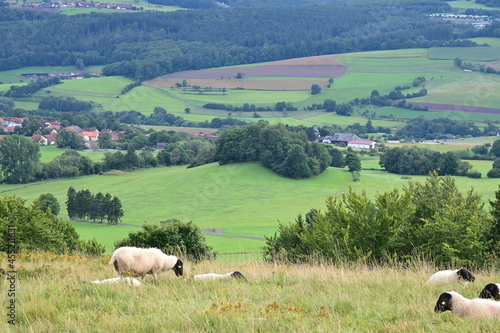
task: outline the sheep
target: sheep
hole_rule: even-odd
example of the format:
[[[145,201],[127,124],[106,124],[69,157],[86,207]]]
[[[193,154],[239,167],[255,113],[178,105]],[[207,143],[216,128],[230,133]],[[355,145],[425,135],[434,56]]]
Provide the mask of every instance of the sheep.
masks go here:
[[[142,284],[140,281],[134,278],[126,277],[117,277],[115,278],[111,278],[103,280],[99,280],[89,281],[90,283],[95,284],[114,284],[122,282],[125,282],[132,285],[137,286],[141,286]]]
[[[483,289],[479,295],[479,298],[492,298],[497,301],[500,300],[500,284],[496,283],[488,283]]]
[[[426,284],[450,283],[465,282],[469,281],[474,283],[475,277],[471,272],[465,268],[454,270],[445,270],[439,271],[435,273],[427,280]]]
[[[246,279],[242,273],[238,271],[234,271],[236,272],[232,272],[224,274],[208,273],[206,274],[194,275],[194,279],[197,280],[211,280],[229,278],[235,278]]]
[[[455,315],[463,317],[476,318],[480,317],[487,318],[500,317],[500,303],[489,299],[476,298],[472,299],[468,299],[456,292],[451,291],[449,292],[445,292],[440,295],[434,309],[434,313],[441,313],[449,310]]]
[[[121,276],[128,273],[131,273],[135,276],[140,276],[143,282],[145,281],[145,276],[148,274],[152,274],[156,282],[157,280],[157,275],[162,272],[172,269],[174,270],[176,276],[183,276],[183,262],[175,256],[165,254],[160,250],[156,248],[120,247],[114,251],[109,264],[114,266],[117,273]]]

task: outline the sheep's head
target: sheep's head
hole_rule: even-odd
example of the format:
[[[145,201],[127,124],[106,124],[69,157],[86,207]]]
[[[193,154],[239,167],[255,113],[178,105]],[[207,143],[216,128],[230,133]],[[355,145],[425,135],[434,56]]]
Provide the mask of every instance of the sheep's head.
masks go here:
[[[182,276],[183,274],[183,262],[179,259],[178,259],[173,268],[174,271],[176,276]]]
[[[500,299],[500,291],[498,285],[494,283],[491,283],[486,285],[479,295],[479,298],[483,298],[487,299],[489,298],[493,298],[496,300]]]
[[[241,278],[246,280],[245,276],[240,272],[238,271],[236,271],[232,273],[231,276],[231,277],[236,278]]]
[[[467,281],[473,282],[475,281],[475,277],[474,276],[470,271],[465,268],[462,268],[458,270],[457,273],[459,275],[459,279],[461,279]]]
[[[435,306],[434,311],[435,313],[439,313],[452,310],[452,295],[447,292],[443,292],[439,297]]]

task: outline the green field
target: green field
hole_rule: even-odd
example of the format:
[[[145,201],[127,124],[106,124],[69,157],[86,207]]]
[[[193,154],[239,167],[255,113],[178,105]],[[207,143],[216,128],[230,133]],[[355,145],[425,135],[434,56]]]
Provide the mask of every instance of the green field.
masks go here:
[[[6,309],[13,299],[15,303],[15,325],[8,324],[6,315],[0,324],[0,330],[7,332],[201,332],[277,333],[294,332],[422,333],[435,332],[456,332],[471,333],[498,332],[498,319],[473,319],[457,317],[449,311],[438,314],[433,311],[440,293],[453,290],[468,298],[476,298],[486,284],[497,280],[499,272],[495,269],[472,271],[476,278],[475,283],[459,284],[425,285],[425,281],[438,269],[415,259],[404,267],[375,267],[363,264],[343,265],[339,264],[303,265],[291,265],[255,262],[237,263],[204,262],[196,263],[185,261],[183,277],[175,277],[171,271],[160,274],[157,283],[148,275],[144,285],[134,286],[123,284],[92,284],[88,281],[108,279],[117,276],[106,258],[93,259],[64,255],[24,253],[16,256],[15,266],[17,270],[15,283],[4,280],[2,302]],[[194,280],[193,275],[213,272],[223,274],[239,270],[246,278],[210,281]],[[8,295],[8,282],[15,286],[15,299]],[[4,254],[1,265],[7,265],[7,258]]]
[[[409,181],[400,176],[381,171],[362,170],[360,182],[353,182],[351,175],[347,170],[330,168],[318,177],[302,180],[294,180],[281,177],[255,163],[248,163],[220,166],[214,163],[190,169],[183,167],[164,167],[127,173],[118,173],[90,176],[29,185],[0,185],[2,196],[18,196],[31,201],[44,193],[53,193],[62,206],[60,215],[67,216],[64,205],[68,188],[72,185],[76,190],[88,189],[93,193],[108,193],[121,199],[125,214],[121,223],[138,225],[154,223],[171,218],[176,218],[186,221],[192,221],[202,229],[208,228],[223,229],[225,235],[231,235],[262,238],[273,234],[277,229],[278,221],[285,223],[291,222],[300,214],[305,214],[312,208],[321,209],[325,207],[325,199],[329,196],[339,195],[351,187],[356,191],[365,191],[369,196],[403,186]],[[78,223],[74,225],[85,240],[94,237],[105,245],[108,253],[112,248],[114,240],[121,239],[125,234],[121,226],[104,226],[97,224]],[[264,242],[250,239],[207,236],[208,241],[218,252],[248,252],[259,251]],[[499,180],[483,178],[476,180],[457,176],[457,184],[462,192],[473,187],[485,200],[493,198]],[[379,168],[377,159],[373,157],[363,157],[363,168]],[[481,163],[478,172],[491,168],[491,163]],[[412,180],[424,180],[425,176],[411,176]],[[98,228],[99,232],[91,232],[90,225]],[[134,229],[125,226],[127,232]]]
[[[459,58],[465,61],[492,61],[500,59],[500,47],[497,46],[493,47],[434,47],[429,49],[429,59],[434,60],[454,60],[455,58]]]
[[[468,0],[459,0],[457,1],[449,1],[447,2],[451,7],[459,9],[470,9],[468,8],[475,9],[489,9],[489,8],[482,4],[477,3],[473,0],[472,1]]]

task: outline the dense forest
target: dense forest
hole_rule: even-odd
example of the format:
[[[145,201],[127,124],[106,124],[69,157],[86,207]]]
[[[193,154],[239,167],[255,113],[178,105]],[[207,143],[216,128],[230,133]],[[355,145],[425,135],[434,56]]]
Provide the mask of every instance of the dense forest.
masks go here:
[[[69,16],[0,8],[0,70],[8,70],[27,66],[84,65],[106,65],[103,70],[104,75],[122,75],[141,81],[176,71],[235,65],[325,54],[387,49],[440,46],[447,41],[477,36],[500,36],[499,24],[495,23],[480,32],[466,25],[454,25],[447,21],[430,19],[426,14],[452,11],[447,3],[436,0],[424,0],[414,1],[402,0],[397,2],[373,1],[307,5],[294,7],[244,8],[221,8],[186,11],[145,13],[87,14]]]

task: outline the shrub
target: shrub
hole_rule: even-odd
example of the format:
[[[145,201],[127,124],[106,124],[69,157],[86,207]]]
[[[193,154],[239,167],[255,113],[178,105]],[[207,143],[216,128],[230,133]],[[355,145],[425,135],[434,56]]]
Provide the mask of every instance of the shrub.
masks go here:
[[[500,168],[494,168],[490,170],[489,170],[487,174],[487,177],[490,178],[500,178]]]
[[[482,177],[482,176],[481,172],[475,171],[471,171],[467,173],[467,177],[470,178],[476,178],[478,179]]]
[[[186,223],[172,218],[171,222],[163,223],[161,226],[157,225],[144,225],[142,231],[130,232],[127,238],[114,243],[116,248],[124,246],[145,247],[154,247],[159,249],[168,254],[180,256],[184,256],[191,260],[196,262],[207,259],[214,259],[216,255],[211,246],[208,245],[200,229],[190,221]]]

